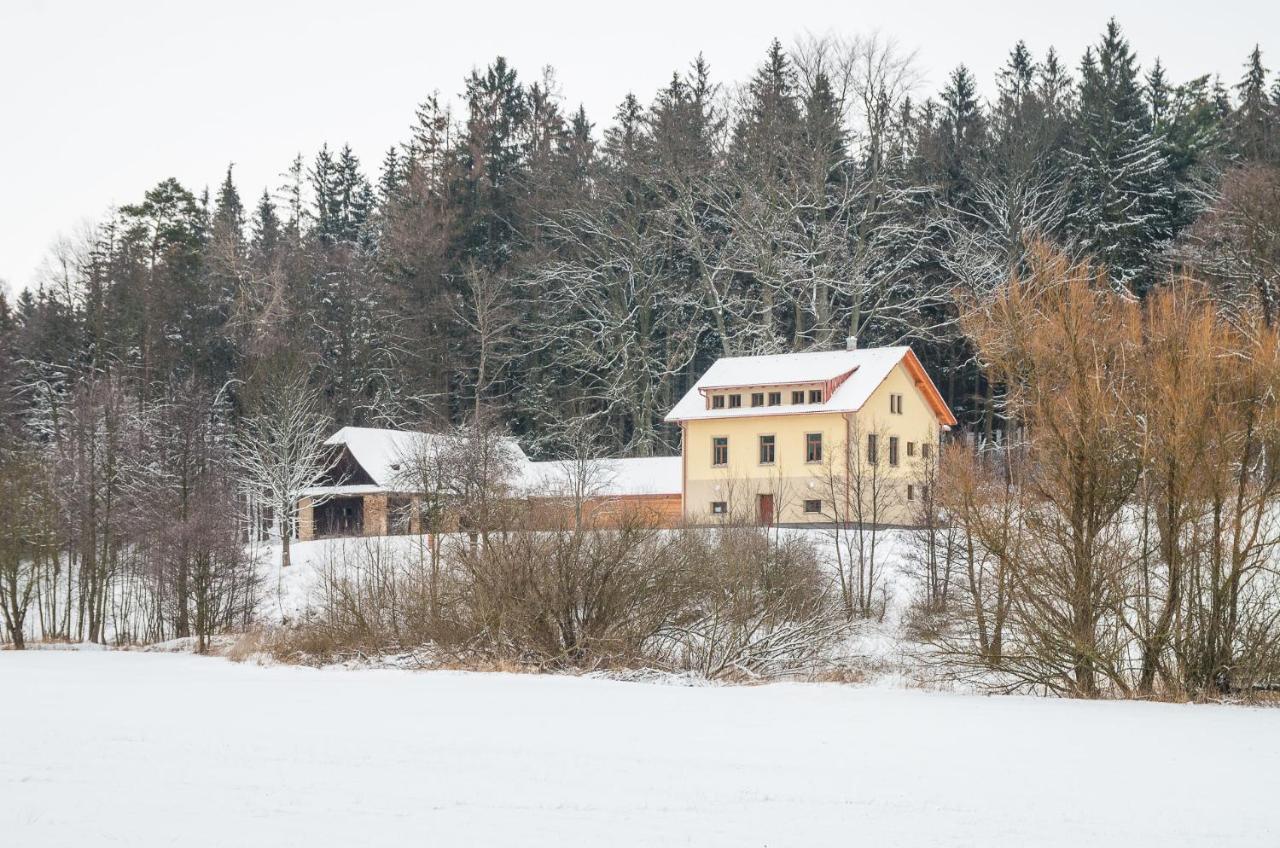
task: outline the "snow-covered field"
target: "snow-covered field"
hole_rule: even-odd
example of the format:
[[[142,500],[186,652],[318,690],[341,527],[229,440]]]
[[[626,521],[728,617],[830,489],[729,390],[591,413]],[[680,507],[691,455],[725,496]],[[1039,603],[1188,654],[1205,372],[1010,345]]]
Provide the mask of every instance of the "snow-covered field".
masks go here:
[[[797,683],[750,687],[678,687],[571,677],[262,667],[188,655],[95,651],[0,652],[0,843],[7,846],[160,845],[202,846],[537,845],[912,846],[1280,846],[1280,711],[1262,709],[956,695],[886,688]]]

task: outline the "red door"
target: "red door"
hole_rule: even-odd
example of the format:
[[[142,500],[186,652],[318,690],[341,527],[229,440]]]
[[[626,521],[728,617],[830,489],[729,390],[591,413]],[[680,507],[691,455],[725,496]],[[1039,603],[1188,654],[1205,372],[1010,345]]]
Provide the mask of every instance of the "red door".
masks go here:
[[[758,497],[758,515],[760,524],[766,526],[772,525],[774,518],[774,503],[772,494],[760,494]]]

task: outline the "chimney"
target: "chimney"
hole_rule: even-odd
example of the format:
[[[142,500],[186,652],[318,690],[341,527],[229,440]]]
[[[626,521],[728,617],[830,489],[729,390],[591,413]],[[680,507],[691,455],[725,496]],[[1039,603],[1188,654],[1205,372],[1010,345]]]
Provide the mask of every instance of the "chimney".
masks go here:
[[[846,351],[856,351],[858,347],[857,335],[851,335],[846,338]]]

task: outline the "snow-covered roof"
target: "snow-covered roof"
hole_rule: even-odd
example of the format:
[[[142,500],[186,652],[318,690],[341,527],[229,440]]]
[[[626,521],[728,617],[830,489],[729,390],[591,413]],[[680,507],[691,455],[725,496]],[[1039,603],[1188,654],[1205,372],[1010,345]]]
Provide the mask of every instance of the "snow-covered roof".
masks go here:
[[[389,490],[405,490],[407,481],[401,476],[400,465],[433,442],[447,437],[437,434],[413,431],[357,427],[343,427],[325,442],[330,446],[346,448],[352,457],[372,478],[373,484],[342,484],[334,486],[315,486],[303,492],[307,495],[360,495]],[[682,487],[682,459],[677,457],[660,457],[592,460],[588,473],[590,494],[600,496],[659,494],[680,494]],[[563,493],[575,471],[571,465],[559,461],[531,462],[515,440],[503,439],[513,452],[517,475],[516,486],[530,495]]]
[[[579,472],[585,477],[587,493],[593,496],[658,495],[680,494],[682,490],[682,457],[676,456],[591,460],[585,469],[580,470],[574,463],[558,461],[530,462],[521,484],[528,495],[562,494],[571,487],[570,483]]]
[[[313,497],[320,496],[330,497],[353,496],[379,493],[385,491],[383,486],[369,484],[356,484],[350,485],[314,486],[303,490],[300,495]]]
[[[954,424],[955,420],[909,347],[889,347],[737,357],[722,357],[713,364],[664,418],[670,422],[717,418],[748,417],[826,412],[857,412],[898,363],[905,363],[943,424]],[[830,382],[839,382],[825,403],[709,409],[705,393],[712,390],[743,389]]]
[[[414,431],[347,426],[342,428],[327,440],[326,444],[332,446],[345,446],[351,455],[369,475],[373,479],[375,486],[383,489],[394,488],[404,485],[399,468],[408,459],[419,454],[434,441],[442,440],[448,437],[440,434]],[[523,467],[530,462],[515,439],[507,438],[503,440],[512,451],[518,466]]]
[[[723,357],[717,360],[698,382],[697,386],[703,389],[720,389],[822,382],[834,379],[856,369],[864,369],[877,361],[895,365],[907,348],[876,348],[851,351],[818,351],[784,354],[732,357]]]

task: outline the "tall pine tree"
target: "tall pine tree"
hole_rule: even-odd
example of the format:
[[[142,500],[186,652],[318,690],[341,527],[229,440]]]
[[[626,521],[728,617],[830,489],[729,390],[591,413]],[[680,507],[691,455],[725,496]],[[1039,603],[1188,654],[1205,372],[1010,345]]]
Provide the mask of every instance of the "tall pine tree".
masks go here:
[[[1153,258],[1170,237],[1168,209],[1172,198],[1167,178],[1169,165],[1152,130],[1151,119],[1140,82],[1137,60],[1115,19],[1111,20],[1098,47],[1087,50],[1081,65],[1078,116],[1071,159],[1072,201],[1069,222],[1075,240],[1108,266],[1115,281],[1138,293],[1145,291],[1154,278]]]
[[[1266,89],[1267,69],[1263,66],[1260,48],[1256,45],[1247,62],[1245,75],[1235,87],[1238,105],[1230,121],[1233,148],[1237,154],[1246,159],[1258,161],[1274,161],[1280,153],[1280,142],[1277,138],[1277,127],[1280,105],[1271,102]]]

